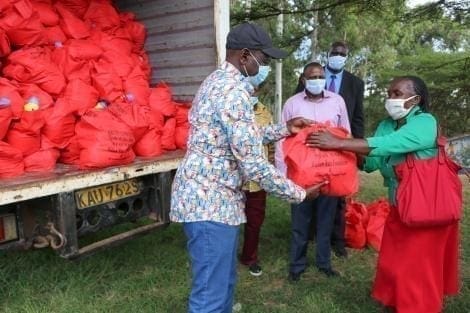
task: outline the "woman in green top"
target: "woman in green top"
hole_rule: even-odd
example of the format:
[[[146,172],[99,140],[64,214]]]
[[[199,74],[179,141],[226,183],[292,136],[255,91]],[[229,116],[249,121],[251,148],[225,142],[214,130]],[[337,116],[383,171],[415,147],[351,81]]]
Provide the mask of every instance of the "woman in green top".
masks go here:
[[[429,98],[426,85],[420,78],[412,76],[397,77],[391,82],[385,107],[390,117],[380,123],[373,137],[362,139],[338,139],[327,132],[311,134],[305,144],[316,148],[352,151],[365,156],[363,169],[368,172],[379,170],[383,176],[385,184],[389,189],[389,199],[393,207],[385,225],[372,295],[392,312],[405,313],[441,313],[444,295],[457,294],[459,286],[458,271],[458,222],[445,226],[438,226],[414,228],[402,224],[395,206],[395,194],[398,184],[393,167],[405,160],[406,154],[413,153],[417,158],[424,159],[434,157],[437,152],[436,146],[437,124],[435,119],[429,112]]]

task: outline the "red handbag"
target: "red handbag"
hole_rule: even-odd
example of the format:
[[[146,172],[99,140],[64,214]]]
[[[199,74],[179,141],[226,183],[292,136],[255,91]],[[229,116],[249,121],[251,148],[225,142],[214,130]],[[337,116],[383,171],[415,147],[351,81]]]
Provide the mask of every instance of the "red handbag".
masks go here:
[[[396,194],[396,202],[399,215],[402,222],[408,226],[434,226],[450,224],[459,220],[462,215],[462,184],[458,176],[458,171],[462,168],[447,156],[445,150],[446,138],[439,135],[437,139],[438,153],[435,157],[428,159],[416,159],[412,153],[407,154],[406,161],[395,166],[395,172],[399,183]]]

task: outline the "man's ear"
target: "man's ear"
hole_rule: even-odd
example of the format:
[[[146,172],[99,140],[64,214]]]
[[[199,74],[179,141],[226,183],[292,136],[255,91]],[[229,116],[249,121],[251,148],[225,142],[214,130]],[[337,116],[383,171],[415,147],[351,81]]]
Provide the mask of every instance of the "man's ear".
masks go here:
[[[421,96],[417,95],[416,97],[412,99],[412,104],[414,105],[418,105],[421,101]]]
[[[246,65],[248,61],[249,51],[246,49],[242,49],[240,52],[240,64],[242,65]]]

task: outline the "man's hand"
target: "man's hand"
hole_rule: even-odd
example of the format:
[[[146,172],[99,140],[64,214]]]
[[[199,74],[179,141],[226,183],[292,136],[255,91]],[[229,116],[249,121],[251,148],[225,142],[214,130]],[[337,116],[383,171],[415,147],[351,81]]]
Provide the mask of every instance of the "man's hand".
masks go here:
[[[305,189],[306,193],[306,200],[312,200],[316,198],[320,195],[320,190],[322,186],[329,184],[329,181],[324,181],[320,183],[309,187]]]
[[[305,118],[299,117],[295,118],[294,118],[286,122],[286,125],[288,129],[291,134],[297,134],[302,129],[309,126],[315,122],[313,121]]]
[[[326,131],[321,131],[314,133],[309,134],[306,139],[305,143],[307,146],[316,148],[325,149],[336,150],[341,149],[343,140],[333,135],[329,132],[325,130]]]

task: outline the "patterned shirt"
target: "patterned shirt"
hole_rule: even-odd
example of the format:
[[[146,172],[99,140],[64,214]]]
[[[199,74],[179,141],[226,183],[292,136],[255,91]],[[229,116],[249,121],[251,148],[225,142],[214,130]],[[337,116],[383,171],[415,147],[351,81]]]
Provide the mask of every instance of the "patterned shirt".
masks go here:
[[[225,62],[206,78],[197,92],[189,115],[190,129],[187,153],[178,169],[173,183],[172,190],[170,218],[175,222],[213,221],[231,225],[238,225],[245,222],[244,204],[245,198],[241,188],[245,181],[255,181],[265,190],[281,198],[291,202],[302,202],[306,195],[305,190],[283,177],[266,159],[260,142],[267,143],[286,137],[289,133],[285,124],[273,125],[263,128],[256,127],[250,96],[254,88],[232,64]]]

